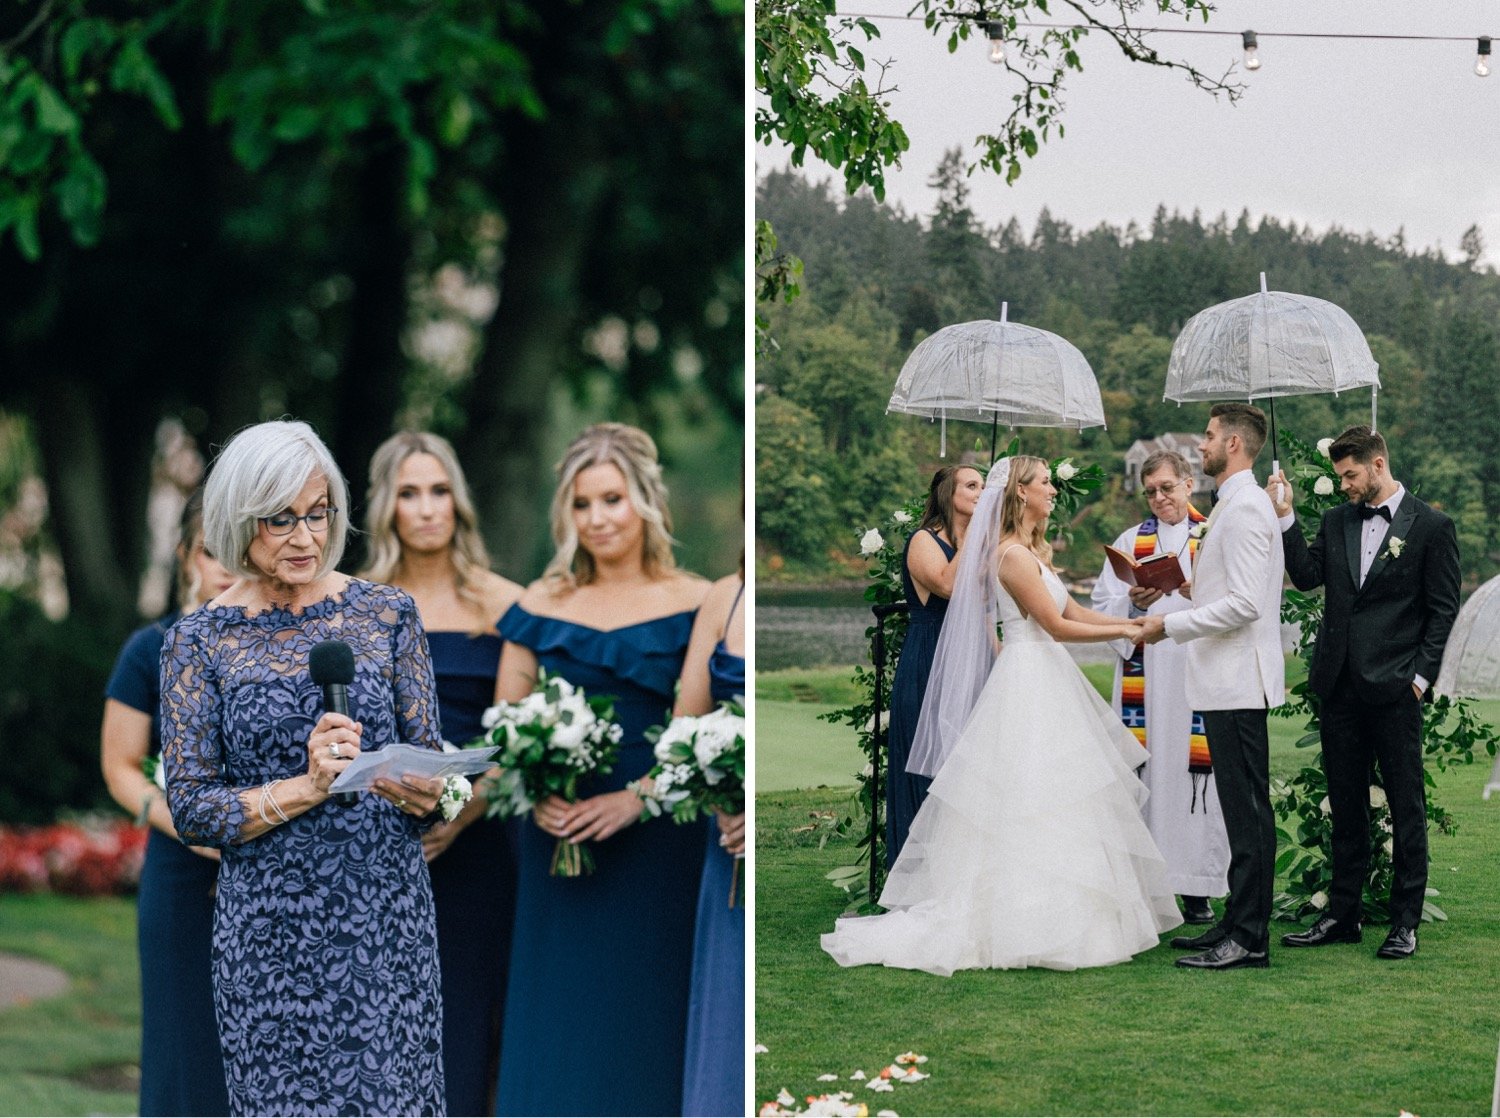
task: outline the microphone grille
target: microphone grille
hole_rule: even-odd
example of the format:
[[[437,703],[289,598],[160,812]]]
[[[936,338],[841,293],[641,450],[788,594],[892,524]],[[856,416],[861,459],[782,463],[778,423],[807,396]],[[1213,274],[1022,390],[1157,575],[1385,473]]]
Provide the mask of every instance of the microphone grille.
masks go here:
[[[309,664],[312,681],[317,685],[340,684],[347,685],[353,682],[355,674],[355,662],[352,650],[348,644],[342,641],[329,639],[316,644],[310,651]]]

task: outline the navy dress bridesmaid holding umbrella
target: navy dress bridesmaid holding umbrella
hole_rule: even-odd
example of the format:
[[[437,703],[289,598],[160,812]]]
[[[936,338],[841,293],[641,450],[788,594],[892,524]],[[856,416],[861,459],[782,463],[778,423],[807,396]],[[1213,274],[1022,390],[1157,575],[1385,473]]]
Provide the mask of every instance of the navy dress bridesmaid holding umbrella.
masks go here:
[[[587,428],[572,442],[560,463],[550,519],[556,552],[545,573],[502,618],[500,631],[505,640],[495,697],[518,702],[534,689],[540,669],[563,677],[592,696],[612,695],[623,738],[611,773],[585,778],[574,804],[555,797],[539,802],[521,829],[519,888],[496,1106],[499,1115],[671,1115],[680,1114],[695,909],[704,853],[702,831],[658,818],[641,824],[642,801],[625,786],[648,772],[655,760],[644,730],[667,722],[697,609],[710,584],[676,568],[671,549],[671,521],[655,445],[645,431],[610,422]],[[591,843],[596,866],[592,875],[568,878],[548,874],[557,838]]]
[[[984,475],[971,465],[941,467],[932,478],[926,506],[918,528],[907,541],[903,559],[904,599],[909,603],[908,626],[892,684],[888,730],[886,854],[888,868],[895,863],[932,780],[905,770],[926,690],[928,677],[957,567],[958,550],[984,484]]]
[[[443,739],[460,747],[482,735],[481,713],[491,704],[503,641],[495,630],[499,618],[521,595],[522,587],[492,572],[464,474],[449,442],[432,433],[405,431],[390,437],[372,456],[367,504],[368,562],[360,577],[395,586],[413,597],[425,630],[432,659]],[[515,906],[516,852],[510,822],[484,818],[486,800],[481,789],[453,822],[435,824],[423,837],[436,911],[443,1006],[443,1056],[448,1114],[477,1115],[492,1112]]]
[[[707,843],[698,898],[683,1093],[683,1116],[719,1116],[745,1113],[744,1059],[745,1055],[744,1012],[746,997],[744,961],[745,911],[743,900],[746,884],[735,870],[747,844],[745,812],[730,815],[719,811],[707,824]],[[725,702],[743,703],[745,692],[745,619],[743,606],[744,578],[742,573],[716,581],[697,616],[684,665],[675,714],[703,715]]]
[[[180,843],[163,790],[144,774],[143,762],[148,755],[159,759],[158,713],[160,689],[160,654],[166,632],[181,614],[173,613],[133,633],[121,651],[108,685],[101,734],[101,767],[110,794],[122,808],[151,827],[138,895],[138,944],[142,998],[142,1039],[139,1113],[144,1116],[229,1114],[223,1062],[216,1025],[210,971],[214,895],[220,855],[214,848],[191,848]],[[185,504],[177,550],[177,600],[184,611],[193,610],[232,585],[236,578],[202,550],[202,494],[199,490]]]

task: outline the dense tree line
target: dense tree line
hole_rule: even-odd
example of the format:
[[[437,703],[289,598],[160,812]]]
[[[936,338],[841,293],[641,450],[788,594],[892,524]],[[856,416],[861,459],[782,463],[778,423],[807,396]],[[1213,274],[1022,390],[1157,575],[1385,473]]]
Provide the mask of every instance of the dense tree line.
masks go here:
[[[1109,427],[1079,433],[1023,429],[1023,450],[1101,463],[1112,481],[1075,523],[1075,560],[1064,551],[1059,560],[1080,575],[1094,570],[1098,551],[1080,544],[1110,538],[1137,513],[1138,503],[1121,495],[1122,454],[1136,438],[1202,430],[1208,408],[1161,401],[1171,342],[1187,318],[1210,305],[1254,292],[1264,271],[1271,289],[1304,293],[1340,304],[1360,323],[1381,366],[1378,426],[1392,443],[1395,474],[1458,521],[1466,578],[1471,582],[1500,570],[1500,462],[1493,449],[1500,444],[1500,277],[1482,263],[1484,246],[1476,228],[1465,235],[1456,263],[1434,249],[1411,249],[1401,234],[1385,239],[1335,228],[1321,233],[1270,217],[1185,215],[1159,208],[1146,226],[1079,228],[1043,209],[1029,235],[1014,216],[995,221],[970,206],[963,161],[955,150],[933,172],[938,203],[930,215],[915,215],[792,172],[771,172],[757,183],[757,216],[773,222],[781,247],[804,261],[803,294],[789,305],[767,308],[773,342],[756,364],[758,553],[763,571],[824,575],[848,566],[858,533],[923,488],[926,474],[939,460],[937,429],[924,421],[883,411],[903,360],[921,338],[947,323],[997,317],[1003,299],[1011,319],[1057,332],[1081,348],[1098,376]],[[1370,394],[1283,398],[1275,404],[1278,423],[1310,442],[1370,417]],[[978,447],[988,462],[989,431],[965,424],[949,426],[949,456]]]

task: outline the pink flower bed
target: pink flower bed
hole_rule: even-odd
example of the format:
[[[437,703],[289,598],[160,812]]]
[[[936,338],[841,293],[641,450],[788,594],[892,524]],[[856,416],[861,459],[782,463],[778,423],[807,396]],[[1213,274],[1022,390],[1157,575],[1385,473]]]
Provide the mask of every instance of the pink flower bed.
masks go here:
[[[147,830],[123,820],[100,821],[84,823],[60,823],[43,827],[0,827],[0,892],[54,892],[81,895],[118,894],[133,891],[139,883],[147,839]]]

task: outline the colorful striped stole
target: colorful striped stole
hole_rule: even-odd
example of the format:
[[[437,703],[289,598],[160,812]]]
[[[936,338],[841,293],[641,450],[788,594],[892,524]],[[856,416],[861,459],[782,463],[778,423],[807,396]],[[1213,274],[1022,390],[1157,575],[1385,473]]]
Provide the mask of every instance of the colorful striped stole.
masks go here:
[[[1124,666],[1121,682],[1121,717],[1124,724],[1145,748],[1147,744],[1145,693],[1144,641],[1136,645]],[[1188,768],[1194,787],[1189,813],[1195,811],[1200,793],[1206,793],[1207,776],[1213,771],[1202,714],[1195,711],[1191,715]],[[1159,545],[1157,519],[1151,515],[1138,527],[1133,554],[1138,561],[1156,554]],[[1206,517],[1189,504],[1188,517],[1190,524],[1202,522]],[[1200,540],[1190,537],[1188,543],[1190,561],[1195,558]]]

